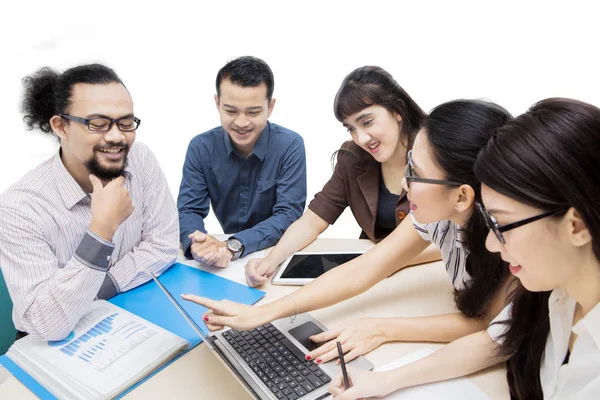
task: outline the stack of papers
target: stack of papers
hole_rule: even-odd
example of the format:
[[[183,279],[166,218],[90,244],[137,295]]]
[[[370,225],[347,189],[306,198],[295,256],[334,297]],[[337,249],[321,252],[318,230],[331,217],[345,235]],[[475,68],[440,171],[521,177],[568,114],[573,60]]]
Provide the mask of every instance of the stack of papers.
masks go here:
[[[187,348],[188,342],[166,330],[105,301],[95,301],[92,306],[89,313],[81,319],[65,340],[54,342],[43,341],[30,335],[14,343],[7,353],[9,358],[57,398],[66,399],[108,399],[116,396]]]
[[[468,378],[457,378],[451,380],[432,383],[408,388],[396,391],[385,397],[388,400],[430,400],[434,399],[455,400],[492,400],[490,397],[475,385]],[[423,348],[375,370],[379,372],[391,370],[413,362],[432,354],[434,351],[429,348]]]

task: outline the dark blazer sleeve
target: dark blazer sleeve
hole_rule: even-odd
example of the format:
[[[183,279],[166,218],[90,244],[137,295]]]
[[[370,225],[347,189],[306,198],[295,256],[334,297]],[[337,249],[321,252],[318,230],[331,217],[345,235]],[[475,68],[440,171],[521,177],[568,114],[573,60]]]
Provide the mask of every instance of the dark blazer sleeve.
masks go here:
[[[355,168],[358,158],[349,148],[351,142],[345,142],[337,153],[337,160],[333,174],[330,179],[319,193],[317,193],[311,202],[308,207],[312,211],[330,224],[334,224],[349,204],[348,194],[349,172],[351,168]]]

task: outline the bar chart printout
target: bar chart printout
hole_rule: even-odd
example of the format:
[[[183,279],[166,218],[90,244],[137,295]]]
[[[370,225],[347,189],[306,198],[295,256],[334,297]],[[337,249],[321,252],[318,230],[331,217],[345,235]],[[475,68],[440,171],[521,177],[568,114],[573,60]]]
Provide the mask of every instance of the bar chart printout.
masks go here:
[[[56,347],[60,344],[60,351],[68,357],[75,357],[100,372],[157,332],[141,321],[134,321],[121,317],[118,311],[101,320],[76,338],[73,334],[65,340],[58,342],[48,342],[50,346]],[[90,321],[95,321],[98,317],[99,312],[89,314],[84,318]]]
[[[43,341],[30,335],[20,340],[13,345],[7,354],[10,359],[56,397],[70,399],[100,399],[113,398],[165,362],[188,347],[187,341],[172,333],[106,301],[97,301],[92,304],[91,311],[80,320],[72,331],[63,341]]]

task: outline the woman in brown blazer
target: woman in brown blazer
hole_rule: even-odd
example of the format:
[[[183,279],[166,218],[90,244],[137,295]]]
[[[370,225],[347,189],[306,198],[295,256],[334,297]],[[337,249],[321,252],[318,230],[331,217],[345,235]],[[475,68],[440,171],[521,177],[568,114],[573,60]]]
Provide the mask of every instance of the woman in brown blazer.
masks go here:
[[[409,213],[409,202],[401,185],[407,160],[407,153],[423,123],[425,113],[388,72],[377,66],[365,66],[352,71],[344,80],[334,99],[334,110],[336,118],[345,126],[352,137],[352,141],[345,142],[337,153],[337,161],[333,175],[323,188],[315,197],[302,217],[290,226],[278,243],[266,258],[250,260],[246,267],[247,282],[252,286],[258,286],[267,280],[282,261],[314,240],[349,207],[362,230],[361,238],[367,238],[377,243],[392,232]],[[432,247],[412,260],[412,265],[441,259],[439,250]]]

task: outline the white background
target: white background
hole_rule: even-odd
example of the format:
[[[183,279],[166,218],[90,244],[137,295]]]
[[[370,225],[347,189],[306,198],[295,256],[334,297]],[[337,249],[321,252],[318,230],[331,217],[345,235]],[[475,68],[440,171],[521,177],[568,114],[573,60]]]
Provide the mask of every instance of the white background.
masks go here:
[[[522,113],[534,102],[549,96],[573,97],[600,106],[599,56],[600,24],[594,2],[420,1],[231,1],[191,2],[169,1],[3,1],[0,26],[0,111],[3,139],[0,161],[0,193],[55,152],[59,144],[52,138],[24,129],[19,108],[21,93],[20,79],[45,65],[60,70],[84,63],[101,62],[115,69],[133,95],[136,115],[143,120],[136,139],[150,145],[166,174],[173,196],[177,196],[186,147],[194,136],[220,124],[213,100],[215,75],[220,67],[233,57],[250,54],[264,59],[274,71],[276,107],[270,120],[301,133],[307,148],[308,203],[331,175],[330,156],[349,136],[332,113],[333,97],[345,75],[360,65],[378,65],[389,71],[426,111],[442,102],[457,98],[486,98],[501,104],[514,114]],[[360,230],[348,211],[324,236],[356,238]],[[206,222],[210,232],[222,232],[212,213]]]

